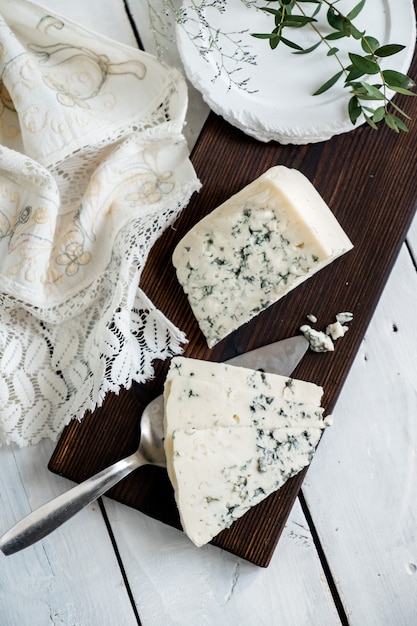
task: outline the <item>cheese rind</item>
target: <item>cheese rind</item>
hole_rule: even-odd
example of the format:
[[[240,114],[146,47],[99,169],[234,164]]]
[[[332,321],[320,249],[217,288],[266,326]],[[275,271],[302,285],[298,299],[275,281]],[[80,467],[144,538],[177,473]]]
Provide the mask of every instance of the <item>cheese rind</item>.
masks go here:
[[[176,485],[176,499],[183,529],[197,547],[205,544],[249,510],[279,488],[289,479],[310,463],[321,434],[321,429],[296,428],[258,429],[248,427],[223,427],[211,429],[178,429],[173,432],[173,463]]]
[[[178,377],[194,378],[217,383],[223,386],[239,389],[255,389],[259,392],[264,391],[286,399],[320,405],[323,394],[323,388],[314,383],[276,374],[251,369],[225,363],[219,363],[180,356],[172,358],[166,380],[166,384]]]
[[[190,305],[209,346],[213,346],[233,331],[257,315],[323,267],[350,249],[352,245],[331,211],[309,180],[299,171],[276,165],[233,196],[194,226],[177,245],[172,258],[179,281],[188,297]]]

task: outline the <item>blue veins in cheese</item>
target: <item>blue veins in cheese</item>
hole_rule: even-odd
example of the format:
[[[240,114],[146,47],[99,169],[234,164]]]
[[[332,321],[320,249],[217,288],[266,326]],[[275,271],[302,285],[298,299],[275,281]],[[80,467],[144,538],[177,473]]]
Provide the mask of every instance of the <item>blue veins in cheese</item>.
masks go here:
[[[187,295],[192,310],[210,348],[274,303],[316,272],[352,248],[352,244],[329,208],[309,180],[299,171],[276,165],[206,216],[187,233],[175,248],[172,259],[179,281]]]
[[[198,546],[206,543],[249,509],[281,486],[310,462],[323,430],[331,423],[331,417],[324,417],[320,402],[323,392],[322,388],[312,383],[234,366],[174,356],[165,385],[165,446],[168,473],[173,486],[183,528],[192,541]]]
[[[165,415],[170,417],[166,420],[165,433],[165,445],[168,475],[174,485],[175,475],[172,464],[172,435],[176,428],[205,428],[209,425],[213,427],[248,426],[259,428],[270,428],[296,426],[314,427],[319,428],[323,420],[323,409],[316,405],[284,398],[280,392],[276,396],[271,389],[259,388],[239,388],[194,378],[177,377],[167,385],[165,395]]]
[[[250,509],[279,488],[289,479],[310,463],[319,440],[320,429],[297,428],[281,429],[262,429],[234,426],[223,428],[201,429],[179,429],[174,432],[173,443],[174,464],[177,483],[176,498],[183,529],[196,546],[201,546],[207,543]]]

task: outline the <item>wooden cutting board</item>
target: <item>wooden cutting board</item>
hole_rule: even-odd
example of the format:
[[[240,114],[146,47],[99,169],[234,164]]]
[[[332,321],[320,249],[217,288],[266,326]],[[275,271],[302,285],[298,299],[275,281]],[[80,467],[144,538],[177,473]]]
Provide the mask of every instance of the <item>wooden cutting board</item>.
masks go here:
[[[409,124],[410,133],[398,135],[383,126],[376,132],[365,126],[325,142],[306,146],[284,146],[274,143],[262,144],[240,132],[215,115],[210,115],[192,154],[192,162],[203,185],[201,193],[195,195],[173,229],[169,229],[154,246],[143,274],[141,286],[158,308],[188,335],[189,343],[185,348],[185,355],[218,361],[225,360],[245,351],[298,333],[308,313],[315,314],[322,329],[333,320],[336,313],[347,310],[355,314],[347,335],[338,341],[334,353],[317,354],[309,351],[295,372],[295,376],[320,384],[325,388],[324,403],[327,412],[332,412],[414,214],[417,196],[417,98],[398,97],[397,102],[409,112],[413,119]],[[355,246],[353,250],[326,268],[211,350],[207,347],[174,274],[171,257],[174,246],[191,226],[222,202],[276,163],[301,170],[313,183],[330,207]],[[109,394],[101,408],[65,428],[49,463],[49,470],[78,482],[134,451],[138,444],[138,420],[145,404],[161,392],[168,365],[157,362],[155,379],[148,384],[134,386],[118,395]],[[302,472],[215,538],[212,543],[260,566],[267,567],[305,476]],[[163,522],[180,528],[179,519],[167,473],[160,468],[144,467],[132,474],[109,492],[109,496]],[[417,77],[417,58],[408,74]]]

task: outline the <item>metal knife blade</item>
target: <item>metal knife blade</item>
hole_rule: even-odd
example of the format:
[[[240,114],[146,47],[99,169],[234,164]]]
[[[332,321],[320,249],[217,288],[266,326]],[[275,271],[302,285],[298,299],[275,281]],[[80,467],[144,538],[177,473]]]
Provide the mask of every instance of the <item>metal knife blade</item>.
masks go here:
[[[7,555],[12,554],[31,545],[36,541],[47,535],[86,505],[119,481],[127,473],[122,474],[117,472],[113,475],[111,470],[118,465],[115,464],[84,483],[75,487],[68,492],[47,503],[19,522],[0,538],[0,550]],[[290,376],[293,371],[307,350],[308,342],[303,336],[295,336],[248,352],[227,361],[227,363],[253,369],[261,369],[266,372]],[[162,394],[152,402],[152,414],[161,424],[164,408]],[[137,466],[125,465],[129,472]],[[105,480],[99,477],[105,473]],[[125,459],[118,463],[126,463]],[[86,484],[85,493],[83,490]]]
[[[306,352],[309,345],[304,336],[299,335],[269,344],[242,354],[226,361],[226,363],[237,366],[253,369],[260,369],[266,372],[286,376],[290,376]]]

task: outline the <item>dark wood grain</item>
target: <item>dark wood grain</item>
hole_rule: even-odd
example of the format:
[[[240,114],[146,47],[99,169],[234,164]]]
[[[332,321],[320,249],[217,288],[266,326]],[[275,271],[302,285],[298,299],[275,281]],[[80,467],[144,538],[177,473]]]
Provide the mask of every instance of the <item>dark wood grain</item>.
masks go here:
[[[334,353],[316,354],[309,352],[295,372],[295,376],[321,384],[325,388],[324,405],[328,412],[332,412],[415,212],[417,193],[416,173],[417,151],[417,99],[396,98],[412,115],[409,134],[397,135],[385,127],[375,131],[363,126],[349,133],[318,144],[305,146],[282,146],[276,143],[262,144],[246,136],[215,115],[210,115],[192,155],[192,161],[204,187],[183,212],[174,229],[169,229],[153,247],[140,284],[154,303],[177,325],[186,332],[189,340],[184,353],[201,359],[224,360],[242,352],[298,333],[307,313],[314,313],[323,327],[333,321],[336,313],[346,310],[353,311],[354,319],[346,336],[338,342]],[[310,179],[329,205],[355,246],[353,250],[319,273],[210,351],[207,347],[175,276],[171,261],[173,248],[185,232],[204,215],[276,163],[301,170]],[[145,385],[136,385],[117,396],[110,393],[100,409],[86,415],[80,423],[74,421],[63,432],[49,464],[49,470],[79,482],[136,449],[138,442],[138,420],[145,404],[162,390],[168,363],[157,363],[155,380]],[[212,543],[263,567],[268,565],[305,475],[304,471],[214,539]],[[111,497],[170,525],[180,527],[171,487],[164,470],[146,467],[132,474],[109,493]],[[409,75],[417,77],[417,64],[415,59]]]

